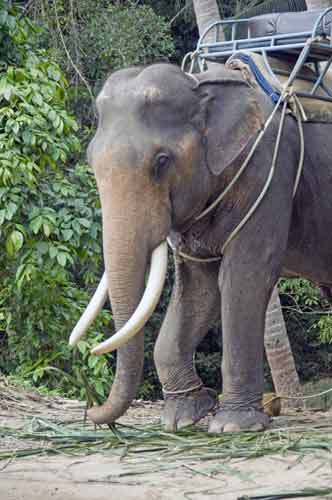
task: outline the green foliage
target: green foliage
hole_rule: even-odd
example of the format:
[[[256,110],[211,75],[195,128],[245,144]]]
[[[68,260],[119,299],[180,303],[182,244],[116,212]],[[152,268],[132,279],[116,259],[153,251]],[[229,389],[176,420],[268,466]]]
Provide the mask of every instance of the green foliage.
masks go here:
[[[288,298],[288,305],[285,305],[284,309],[288,316],[294,315],[296,316],[300,315],[306,317],[307,326],[317,331],[319,341],[323,343],[332,343],[332,317],[330,313],[330,305],[327,300],[323,297],[318,288],[305,279],[298,278],[296,279],[287,279],[281,280],[279,289],[286,299]]]
[[[45,0],[37,0],[34,12],[40,24],[46,27],[48,34],[45,38],[43,43],[53,51],[54,56],[67,75],[72,84],[70,104],[80,122],[90,128],[94,123],[95,117],[90,97],[96,96],[110,72],[131,65],[145,65],[156,61],[167,60],[173,55],[174,49],[169,24],[162,17],[158,15],[147,5],[143,5],[128,1],[120,2],[81,0],[73,0],[69,2],[62,0],[58,0],[50,6]]]
[[[288,333],[300,378],[303,381],[315,380],[322,376],[329,376],[331,372],[332,354],[332,348],[331,341],[332,337],[331,310],[331,304],[323,297],[318,288],[305,279],[285,279],[281,280],[279,287],[281,294],[281,300]]]
[[[292,300],[294,304],[298,309],[302,306],[308,306],[317,305],[320,303],[320,299],[318,289],[315,287],[308,281],[302,278],[297,278],[295,279],[284,279],[280,281],[279,287],[279,291],[284,294],[289,296]]]
[[[67,346],[68,333],[86,305],[89,295],[84,287],[97,281],[97,274],[101,266],[101,231],[99,202],[93,177],[84,163],[71,166],[71,159],[81,151],[77,135],[78,124],[66,111],[67,82],[59,67],[50,58],[45,50],[31,50],[30,44],[36,32],[35,27],[2,1],[0,13],[0,21],[7,20],[1,35],[0,71],[0,236],[3,244],[0,249],[1,288],[0,311],[0,342],[2,348],[0,366],[3,370],[16,369],[18,373],[30,378],[35,382],[47,382],[50,387],[59,386],[72,394],[80,395],[81,390],[70,389],[69,381],[49,373],[46,368],[51,364],[59,370],[71,370],[75,377],[82,368],[93,378],[98,373],[98,392],[104,395],[112,377],[108,362],[89,356],[86,343],[79,346],[80,357]],[[102,331],[110,316],[104,312],[95,326],[95,332]]]
[[[0,237],[4,243],[0,250],[1,282],[0,317],[0,370],[11,371],[35,384],[43,384],[71,395],[83,397],[85,381],[90,380],[99,396],[105,397],[113,377],[113,363],[104,357],[89,356],[90,347],[100,339],[111,316],[105,311],[91,329],[91,340],[79,342],[78,349],[70,350],[67,344],[68,334],[87,304],[102,268],[100,209],[94,178],[85,164],[79,161],[81,154],[78,132],[85,143],[91,133],[88,129],[78,130],[77,122],[68,112],[68,106],[77,111],[79,117],[89,126],[85,112],[91,102],[77,73],[78,66],[93,88],[112,70],[128,64],[145,64],[169,55],[173,49],[167,23],[147,6],[113,6],[108,2],[72,1],[76,11],[70,11],[69,3],[59,0],[50,5],[41,0],[33,3],[33,15],[39,22],[40,28],[6,2],[0,0],[0,190]],[[149,383],[141,389],[146,396],[156,391],[153,384]],[[66,69],[67,76],[75,85],[69,90],[66,79],[56,60]],[[148,342],[149,367],[153,341]]]
[[[325,315],[327,316],[323,316],[318,320],[317,325],[320,331],[320,339],[322,343],[328,343],[332,344],[332,315]]]
[[[85,73],[93,82],[104,78],[110,72],[131,65],[145,65],[160,59],[166,59],[172,55],[173,47],[168,25],[162,17],[156,15],[151,8],[145,5],[139,6],[130,5],[126,7],[109,5],[108,9],[102,9],[91,17],[80,33],[80,41],[85,52],[84,65]]]
[[[26,51],[31,45],[36,38],[37,30],[27,18],[20,19],[16,10],[10,7],[9,1],[4,0],[0,0],[0,54],[6,55],[6,59],[1,58],[1,66],[5,67],[9,64],[18,64],[25,60],[26,56]]]

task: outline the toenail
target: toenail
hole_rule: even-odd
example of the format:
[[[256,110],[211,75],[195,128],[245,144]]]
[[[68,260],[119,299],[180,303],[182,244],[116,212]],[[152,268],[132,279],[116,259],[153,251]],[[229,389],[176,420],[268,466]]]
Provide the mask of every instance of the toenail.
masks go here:
[[[224,427],[223,432],[237,432],[241,431],[241,429],[239,425],[234,423],[226,423]]]

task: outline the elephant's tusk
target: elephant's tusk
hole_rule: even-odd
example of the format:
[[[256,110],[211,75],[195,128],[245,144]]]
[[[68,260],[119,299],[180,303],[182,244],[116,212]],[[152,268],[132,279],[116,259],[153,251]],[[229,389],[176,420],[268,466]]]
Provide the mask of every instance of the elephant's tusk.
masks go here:
[[[145,291],[141,300],[133,314],[126,324],[114,335],[94,348],[91,352],[98,355],[109,352],[118,348],[125,344],[131,338],[137,334],[144,326],[153,313],[158,302],[164,286],[167,270],[167,243],[163,241],[153,252],[151,258],[150,272]]]
[[[108,297],[107,279],[105,271],[101,280],[95,292],[86,309],[79,320],[72,332],[69,339],[69,345],[75,345],[78,341],[86,332],[89,327],[96,318],[103,307]]]

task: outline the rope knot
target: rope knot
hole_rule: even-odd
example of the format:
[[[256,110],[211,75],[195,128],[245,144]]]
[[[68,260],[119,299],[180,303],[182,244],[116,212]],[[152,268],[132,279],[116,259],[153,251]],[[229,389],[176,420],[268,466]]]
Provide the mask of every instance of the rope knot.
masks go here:
[[[292,101],[294,98],[295,92],[294,87],[293,85],[289,86],[287,84],[283,86],[283,87],[281,95],[282,100],[288,102]]]

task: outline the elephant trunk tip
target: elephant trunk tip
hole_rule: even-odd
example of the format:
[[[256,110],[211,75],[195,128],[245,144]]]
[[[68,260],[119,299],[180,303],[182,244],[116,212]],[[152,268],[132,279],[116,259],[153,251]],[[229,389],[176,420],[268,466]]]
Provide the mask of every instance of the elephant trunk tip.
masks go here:
[[[107,424],[111,424],[115,422],[119,417],[123,415],[130,405],[129,401],[125,408],[121,407],[121,411],[115,411],[111,409],[109,401],[108,401],[103,404],[99,406],[94,406],[87,410],[87,415],[90,420],[96,425]]]
[[[103,412],[102,406],[94,406],[87,410],[87,415],[90,420],[95,424],[108,424],[112,423],[113,419],[108,417],[107,419],[104,410]]]

